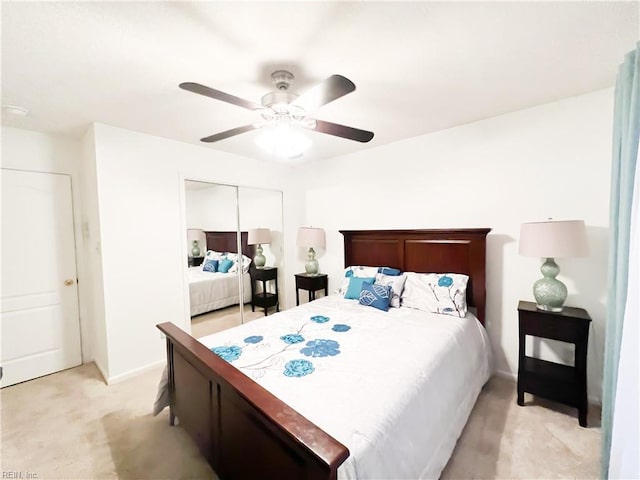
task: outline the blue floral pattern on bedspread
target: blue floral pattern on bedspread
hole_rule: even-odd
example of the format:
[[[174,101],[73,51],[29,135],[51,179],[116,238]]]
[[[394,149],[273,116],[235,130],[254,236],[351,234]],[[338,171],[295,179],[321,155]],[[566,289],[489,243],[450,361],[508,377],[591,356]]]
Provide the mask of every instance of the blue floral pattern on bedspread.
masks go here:
[[[320,339],[307,342],[306,347],[301,349],[300,352],[306,356],[313,357],[319,357],[334,356],[340,353],[339,347],[339,343],[333,340],[323,339]]]
[[[302,359],[295,359],[290,361],[285,364],[284,375],[290,377],[301,377],[313,373],[314,369],[313,365],[310,361]]]
[[[232,362],[240,357],[242,350],[240,347],[234,345],[230,346],[225,346],[215,347],[211,349],[213,353],[219,356],[223,359],[228,362]]]
[[[252,363],[239,364],[239,362],[234,363],[238,368],[259,379],[269,370],[279,370],[285,377],[296,378],[303,377],[313,373],[316,369],[312,361],[305,359],[293,359],[284,363],[283,353],[296,351],[309,358],[335,357],[341,353],[339,341],[328,338],[313,338],[314,336],[334,332],[342,334],[351,330],[351,326],[342,323],[331,325],[331,318],[324,315],[313,315],[309,317],[305,315],[301,319],[301,324],[298,330],[285,334],[270,339],[268,335],[251,335],[243,339],[243,347],[232,343],[227,345],[212,347],[211,351],[228,362],[233,362],[239,359],[246,348],[254,353],[247,358],[256,359],[256,353],[264,351],[264,355],[258,355],[258,360],[248,360]],[[309,335],[301,335],[305,328],[313,330]],[[311,334],[312,338],[308,339]]]

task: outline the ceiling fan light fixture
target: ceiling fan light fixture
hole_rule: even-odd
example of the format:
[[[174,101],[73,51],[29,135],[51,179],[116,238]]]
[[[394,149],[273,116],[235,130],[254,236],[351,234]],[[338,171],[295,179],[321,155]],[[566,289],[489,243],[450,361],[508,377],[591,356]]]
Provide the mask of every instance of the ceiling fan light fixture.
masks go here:
[[[262,133],[256,137],[255,142],[262,150],[272,155],[285,159],[293,159],[300,158],[311,145],[311,140],[307,137],[298,129],[286,123],[282,123],[266,127]]]

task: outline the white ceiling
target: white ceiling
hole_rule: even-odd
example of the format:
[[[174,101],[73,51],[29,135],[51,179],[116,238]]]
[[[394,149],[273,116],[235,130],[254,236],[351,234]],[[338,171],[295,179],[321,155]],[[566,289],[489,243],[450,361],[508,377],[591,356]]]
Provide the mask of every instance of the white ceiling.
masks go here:
[[[90,122],[99,122],[255,158],[266,158],[252,141],[257,132],[249,132],[214,144],[201,144],[199,138],[258,120],[258,113],[181,90],[178,84],[189,80],[257,102],[271,89],[270,72],[286,66],[297,76],[293,91],[301,92],[332,74],[342,74],[356,83],[357,90],[318,110],[317,118],[376,132],[373,141],[364,144],[309,131],[314,144],[304,158],[310,160],[345,154],[614,85],[618,65],[639,39],[639,2],[167,2],[2,2],[2,104],[25,106],[31,113],[23,118],[3,114],[1,124],[80,137]]]

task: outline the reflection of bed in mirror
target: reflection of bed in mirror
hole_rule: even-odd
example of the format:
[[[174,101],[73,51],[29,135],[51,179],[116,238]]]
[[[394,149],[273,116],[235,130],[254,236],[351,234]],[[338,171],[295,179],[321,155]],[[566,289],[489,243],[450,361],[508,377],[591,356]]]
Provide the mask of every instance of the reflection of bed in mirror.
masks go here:
[[[189,267],[188,271],[190,306],[190,313],[191,317],[227,307],[240,304],[240,292],[238,278],[238,272],[229,273],[209,272],[203,270],[204,264],[196,267]],[[224,253],[237,253],[237,232],[206,231],[206,249]],[[243,286],[243,303],[249,303],[251,299],[251,292],[250,275],[248,271],[242,274]],[[241,232],[242,254],[251,258],[252,247],[247,244],[248,232]]]

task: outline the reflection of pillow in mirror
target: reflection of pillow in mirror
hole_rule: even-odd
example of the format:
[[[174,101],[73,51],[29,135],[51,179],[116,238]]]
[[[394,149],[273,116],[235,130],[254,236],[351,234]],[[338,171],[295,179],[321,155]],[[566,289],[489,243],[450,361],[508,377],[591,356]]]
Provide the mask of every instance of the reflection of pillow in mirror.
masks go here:
[[[242,255],[243,271],[243,273],[247,273],[249,270],[250,265],[252,261],[251,258],[248,257],[244,255]]]
[[[235,273],[238,271],[237,254],[227,254],[226,257],[233,260],[233,266],[229,269],[229,273]],[[243,269],[243,273],[247,273],[249,269],[251,263],[251,259],[243,254],[242,257]]]
[[[227,258],[223,258],[220,262],[218,266],[218,272],[224,273],[228,273],[231,267],[233,266],[234,262]]]
[[[220,261],[223,257],[223,255],[221,252],[217,252],[212,250],[208,250],[205,255],[205,260],[208,259],[216,260]]]
[[[203,263],[203,265],[202,270],[206,272],[215,272],[218,270],[219,262],[218,260],[208,259],[206,259]]]

